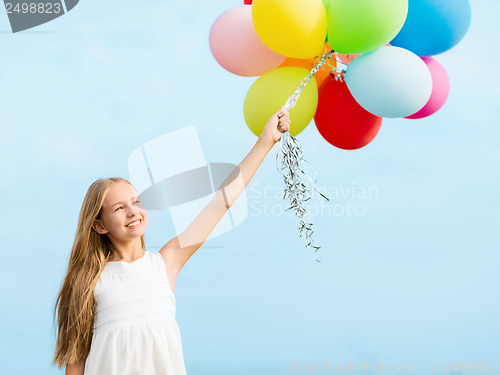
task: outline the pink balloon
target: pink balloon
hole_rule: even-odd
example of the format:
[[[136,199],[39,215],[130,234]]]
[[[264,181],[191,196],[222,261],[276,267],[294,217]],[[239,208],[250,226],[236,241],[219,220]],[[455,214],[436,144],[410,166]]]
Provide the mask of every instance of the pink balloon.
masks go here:
[[[421,57],[426,64],[430,71],[433,83],[432,93],[430,98],[426,105],[420,110],[414,114],[406,117],[409,119],[417,119],[429,116],[439,110],[444,104],[447,99],[449,92],[449,79],[445,69],[438,61],[431,57]]]
[[[225,69],[235,74],[242,76],[259,76],[266,72],[279,66],[287,57],[278,54],[267,47],[258,36],[253,25],[251,13],[252,9],[251,5],[242,5],[237,7],[230,9],[219,16],[215,21],[210,31],[209,40],[211,51],[216,60]]]

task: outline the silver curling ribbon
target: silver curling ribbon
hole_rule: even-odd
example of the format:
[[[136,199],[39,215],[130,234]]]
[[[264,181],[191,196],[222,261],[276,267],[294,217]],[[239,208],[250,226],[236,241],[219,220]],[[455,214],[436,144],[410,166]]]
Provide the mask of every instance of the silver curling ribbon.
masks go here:
[[[300,222],[298,229],[300,237],[304,237],[306,243],[306,247],[312,247],[314,250],[314,259],[318,262],[322,262],[316,258],[318,250],[322,247],[313,245],[312,235],[314,231],[312,227],[314,223],[304,220],[305,211],[304,202],[308,201],[312,196],[309,190],[301,177],[301,174],[309,179],[312,184],[314,190],[318,192],[322,197],[329,201],[327,197],[317,190],[314,185],[317,181],[317,177],[313,180],[304,171],[302,166],[305,162],[312,166],[313,165],[304,159],[300,143],[287,131],[282,134],[280,151],[276,156],[277,167],[283,178],[285,185],[283,199],[289,198],[290,202],[290,206],[286,211],[293,209]],[[309,73],[298,85],[294,93],[288,99],[284,107],[288,111],[294,107],[302,91],[313,76],[336,51],[331,50],[330,52],[317,56],[313,69]],[[281,165],[278,168],[278,155],[282,156],[280,160]],[[315,175],[317,174],[313,168]]]

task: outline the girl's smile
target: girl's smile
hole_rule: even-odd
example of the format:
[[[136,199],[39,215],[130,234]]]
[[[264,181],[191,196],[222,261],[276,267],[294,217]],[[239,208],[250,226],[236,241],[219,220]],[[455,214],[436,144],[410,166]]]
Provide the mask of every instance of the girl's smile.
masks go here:
[[[137,227],[142,225],[142,219],[137,219],[139,220],[136,220],[126,225],[126,227],[133,229]]]

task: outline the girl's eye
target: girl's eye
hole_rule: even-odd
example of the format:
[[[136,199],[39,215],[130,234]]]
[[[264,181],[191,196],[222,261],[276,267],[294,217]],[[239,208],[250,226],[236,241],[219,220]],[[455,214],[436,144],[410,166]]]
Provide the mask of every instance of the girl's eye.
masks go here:
[[[119,211],[117,210],[124,208],[121,206],[119,207],[117,207],[114,211],[114,212]],[[134,203],[140,203],[140,200],[135,200]]]

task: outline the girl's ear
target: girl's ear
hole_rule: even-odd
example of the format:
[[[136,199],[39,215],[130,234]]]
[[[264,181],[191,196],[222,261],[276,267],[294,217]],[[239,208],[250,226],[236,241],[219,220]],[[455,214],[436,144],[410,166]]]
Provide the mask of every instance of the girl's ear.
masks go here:
[[[100,234],[104,234],[108,232],[100,222],[96,219],[93,224],[92,227],[94,230],[95,231]]]

